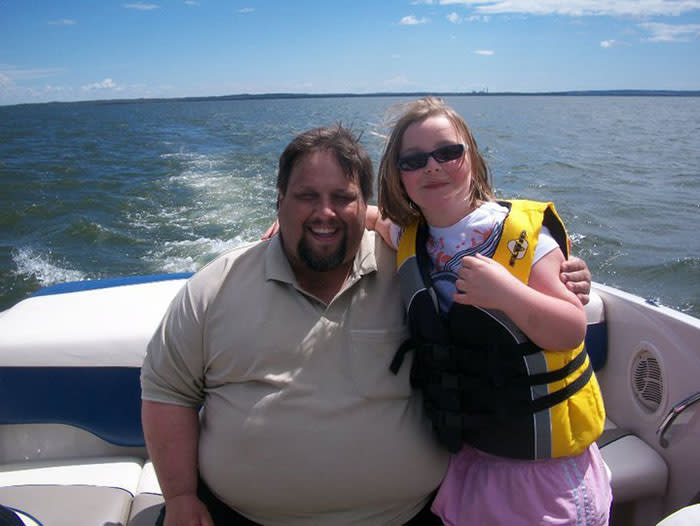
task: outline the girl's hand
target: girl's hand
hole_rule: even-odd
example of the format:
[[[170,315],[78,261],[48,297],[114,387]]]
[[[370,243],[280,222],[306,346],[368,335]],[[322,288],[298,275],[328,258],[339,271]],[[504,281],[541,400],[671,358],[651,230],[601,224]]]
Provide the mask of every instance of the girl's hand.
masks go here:
[[[275,220],[265,232],[261,238],[262,240],[266,240],[271,238],[272,237],[277,233],[279,229],[279,225],[277,219],[275,219]]]
[[[457,291],[454,296],[454,301],[458,303],[492,309],[502,309],[502,302],[507,300],[513,293],[522,284],[499,263],[478,253],[474,256],[467,256],[462,259],[462,266],[457,272],[459,278],[455,283]]]

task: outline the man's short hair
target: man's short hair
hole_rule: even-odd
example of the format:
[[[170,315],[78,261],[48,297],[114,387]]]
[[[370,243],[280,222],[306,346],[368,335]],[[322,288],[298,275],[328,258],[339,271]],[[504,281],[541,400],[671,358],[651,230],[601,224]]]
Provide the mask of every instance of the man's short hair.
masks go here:
[[[372,197],[374,177],[372,161],[366,151],[359,142],[359,138],[346,128],[339,124],[334,126],[311,129],[295,137],[285,149],[279,160],[279,168],[277,180],[277,189],[282,195],[286,193],[291,172],[294,166],[304,155],[318,151],[328,151],[333,153],[348,179],[358,183],[365,203]]]

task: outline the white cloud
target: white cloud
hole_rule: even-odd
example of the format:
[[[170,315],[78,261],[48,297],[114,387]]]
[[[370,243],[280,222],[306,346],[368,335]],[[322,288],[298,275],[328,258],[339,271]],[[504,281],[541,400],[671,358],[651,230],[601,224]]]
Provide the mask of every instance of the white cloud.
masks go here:
[[[183,2],[187,5],[194,6],[199,6],[200,4],[200,2],[196,0],[186,0]]]
[[[416,85],[416,83],[409,80],[406,76],[401,75],[388,79],[384,80],[382,83],[385,88],[389,88],[396,89],[401,88],[412,87]]]
[[[76,24],[76,20],[72,19],[68,19],[64,18],[65,19],[52,20],[47,23],[50,25],[74,25]]]
[[[413,15],[403,17],[400,21],[400,25],[416,25],[425,24],[429,21],[428,20],[427,18],[423,17],[419,19]]]
[[[454,24],[460,24],[464,22],[489,22],[491,16],[485,15],[470,15],[466,17],[460,15],[456,12],[453,11],[446,16],[448,21]]]
[[[97,82],[82,86],[82,91],[89,91],[107,89],[117,89],[115,90],[121,89],[117,85],[112,78],[106,78],[100,82]]]
[[[135,3],[122,4],[123,8],[146,11],[152,10],[159,9],[160,6],[156,4],[152,4],[146,3],[139,2]]]
[[[415,0],[411,2],[411,5],[431,5],[435,2],[432,0]]]
[[[484,56],[491,56],[495,54],[496,53],[492,50],[476,50],[475,49],[474,54]]]
[[[700,0],[618,0],[614,1],[606,0],[568,0],[564,2],[560,0],[440,0],[440,5],[460,5],[471,6],[476,12],[484,14],[500,14],[511,13],[542,15],[553,15],[553,14],[574,16],[595,15],[663,16],[676,16],[686,12],[700,9]]]
[[[58,93],[60,94],[71,91],[70,88],[67,88],[63,86],[59,86],[47,85],[44,88],[43,92],[46,94]]]
[[[0,75],[12,82],[18,81],[31,80],[54,76],[66,70],[59,68],[43,68],[23,69],[17,68],[11,65],[4,64],[0,64]]]
[[[684,42],[700,36],[700,24],[675,25],[662,23],[654,23],[651,22],[639,24],[639,26],[649,31],[650,35],[647,40],[654,42]]]
[[[608,48],[624,46],[628,46],[629,44],[623,41],[613,40],[615,39],[611,39],[609,40],[605,40],[600,42],[600,47],[604,48]]]
[[[255,8],[247,7],[246,8],[242,8],[237,10],[238,13],[250,13],[255,11]]]

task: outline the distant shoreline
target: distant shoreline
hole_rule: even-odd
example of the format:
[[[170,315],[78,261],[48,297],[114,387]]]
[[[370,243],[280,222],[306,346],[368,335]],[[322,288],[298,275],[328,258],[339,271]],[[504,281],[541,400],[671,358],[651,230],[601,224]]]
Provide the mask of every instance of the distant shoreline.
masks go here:
[[[218,96],[200,96],[157,98],[112,99],[73,101],[59,101],[13,104],[0,107],[21,106],[47,104],[128,104],[170,102],[195,102],[251,100],[347,98],[412,97],[435,96],[443,97],[462,96],[477,96],[481,97],[508,96],[540,97],[545,96],[575,97],[590,96],[643,97],[700,97],[700,90],[652,90],[627,89],[623,90],[592,90],[570,91],[526,92],[493,92],[483,91],[461,92],[386,92],[364,93],[276,93],[254,94],[238,94]]]

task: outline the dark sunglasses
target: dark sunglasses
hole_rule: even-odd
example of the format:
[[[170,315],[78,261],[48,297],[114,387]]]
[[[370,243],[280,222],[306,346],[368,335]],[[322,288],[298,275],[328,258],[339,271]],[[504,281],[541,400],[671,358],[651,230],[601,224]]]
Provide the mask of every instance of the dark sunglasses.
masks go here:
[[[412,171],[420,169],[426,166],[429,158],[431,156],[439,163],[443,163],[456,160],[462,156],[466,147],[462,144],[453,144],[440,147],[431,152],[411,154],[400,158],[397,163],[397,167],[402,171]]]

